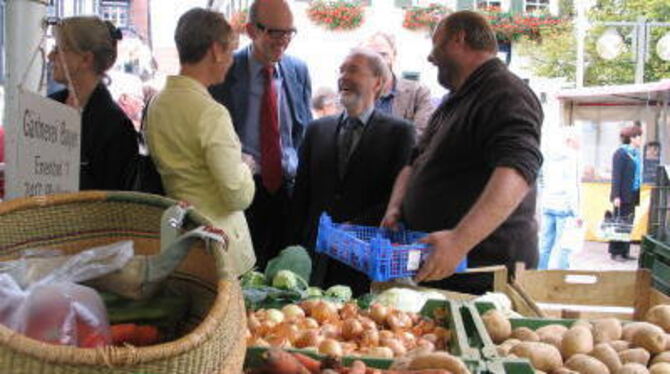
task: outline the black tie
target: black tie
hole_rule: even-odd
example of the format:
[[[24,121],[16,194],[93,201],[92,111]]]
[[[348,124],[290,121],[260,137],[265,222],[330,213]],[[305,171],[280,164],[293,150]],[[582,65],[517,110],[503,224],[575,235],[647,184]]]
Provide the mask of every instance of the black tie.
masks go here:
[[[349,117],[343,122],[341,144],[339,152],[339,168],[340,176],[343,177],[346,170],[346,166],[353,151],[354,145],[354,135],[358,128],[362,126],[361,121],[357,118]]]

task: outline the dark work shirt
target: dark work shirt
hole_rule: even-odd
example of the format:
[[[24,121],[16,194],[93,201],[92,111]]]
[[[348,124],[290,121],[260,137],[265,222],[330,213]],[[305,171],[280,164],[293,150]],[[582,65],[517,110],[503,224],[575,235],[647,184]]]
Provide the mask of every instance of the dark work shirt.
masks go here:
[[[539,149],[540,129],[543,118],[541,104],[528,86],[517,77],[509,72],[504,64],[497,59],[492,59],[481,66],[470,75],[462,87],[441,104],[432,118],[413,156],[412,173],[403,203],[403,218],[410,229],[430,232],[454,228],[471,208],[482,193],[496,167],[511,167],[518,171],[529,185],[533,186],[542,162],[542,157]],[[533,187],[517,208],[505,222],[468,254],[469,267],[503,264],[511,268],[516,261],[524,261],[529,268],[537,265],[537,225],[534,219],[536,192]]]
[[[138,152],[138,144],[137,133],[131,121],[114,101],[105,85],[101,83],[96,88],[91,95],[82,112],[81,128],[81,147],[80,190],[122,190],[124,174],[130,161],[134,159]],[[66,101],[68,94],[68,90],[62,90],[48,96],[51,98],[62,103]]]
[[[393,78],[393,85],[391,91],[387,94],[377,99],[375,103],[375,109],[385,114],[392,116],[393,114],[393,105],[394,99],[397,93],[397,86],[395,76]]]

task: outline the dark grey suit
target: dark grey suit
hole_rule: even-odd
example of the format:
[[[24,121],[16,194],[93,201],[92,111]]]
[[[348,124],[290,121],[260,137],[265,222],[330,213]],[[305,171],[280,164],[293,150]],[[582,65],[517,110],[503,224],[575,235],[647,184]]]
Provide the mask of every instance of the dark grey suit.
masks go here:
[[[394,181],[398,173],[408,162],[414,142],[414,130],[412,124],[404,120],[388,116],[378,111],[374,111],[363,131],[362,135],[347,164],[343,177],[338,172],[338,150],[337,139],[342,126],[342,115],[326,117],[312,122],[308,126],[301,150],[292,207],[293,224],[296,235],[295,241],[313,249],[316,237],[319,217],[325,210],[335,222],[349,222],[355,224],[378,226],[383,216],[392,191]],[[317,259],[312,281],[317,285],[328,286],[335,284],[346,284],[352,287],[355,294],[366,292],[370,285],[366,277],[338,263],[322,258]]]

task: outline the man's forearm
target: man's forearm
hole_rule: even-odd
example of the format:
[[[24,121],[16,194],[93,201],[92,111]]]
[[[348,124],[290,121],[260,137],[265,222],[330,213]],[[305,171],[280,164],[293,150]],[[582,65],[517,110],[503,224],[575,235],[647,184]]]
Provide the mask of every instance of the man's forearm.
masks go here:
[[[454,229],[454,233],[463,250],[469,251],[487,237],[506,220],[517,207],[526,195],[530,188],[525,179],[515,169],[506,167],[498,167],[494,171],[483,192],[475,204]]]

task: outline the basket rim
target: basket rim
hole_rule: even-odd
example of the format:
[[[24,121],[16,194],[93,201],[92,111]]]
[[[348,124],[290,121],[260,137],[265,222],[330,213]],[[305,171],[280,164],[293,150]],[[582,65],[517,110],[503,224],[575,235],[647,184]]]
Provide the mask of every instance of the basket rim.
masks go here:
[[[118,347],[110,346],[92,349],[58,345],[42,342],[23,335],[0,324],[0,344],[14,351],[51,363],[59,364],[116,367],[126,367],[175,357],[190,351],[212,338],[219,325],[224,321],[223,317],[228,309],[229,300],[235,287],[239,287],[231,273],[220,270],[214,302],[211,308],[197,327],[188,334],[176,340],[147,347]],[[87,191],[83,192],[19,198],[0,203],[0,215],[8,214],[16,211],[56,205],[61,205],[82,202],[105,201],[116,201],[150,205],[167,208],[177,203],[175,200],[161,196],[135,192],[113,191]],[[187,214],[195,223],[208,225],[210,221],[194,210],[189,210]],[[213,257],[225,256],[214,250]]]

